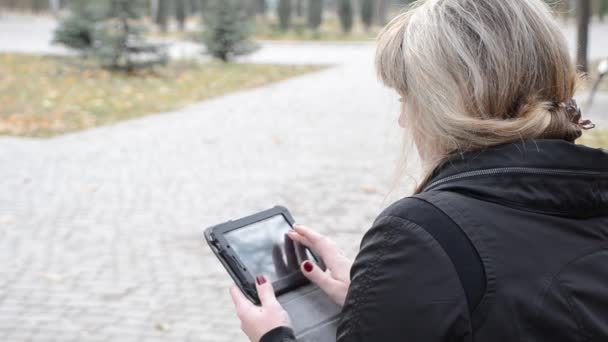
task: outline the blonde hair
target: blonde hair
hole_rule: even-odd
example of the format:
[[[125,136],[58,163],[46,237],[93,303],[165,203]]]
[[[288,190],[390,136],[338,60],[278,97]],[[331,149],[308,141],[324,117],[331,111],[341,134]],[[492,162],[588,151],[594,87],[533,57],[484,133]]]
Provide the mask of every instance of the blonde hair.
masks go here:
[[[412,134],[426,137],[438,158],[427,165],[429,172],[447,159],[450,155],[523,139],[548,138],[574,140],[581,136],[581,128],[572,123],[565,110],[555,104],[569,101],[574,95],[578,77],[576,69],[571,60],[564,36],[546,4],[540,0],[419,0],[408,10],[391,21],[380,34],[376,57],[376,66],[379,77],[386,85],[395,89],[404,99],[408,107],[404,118]]]

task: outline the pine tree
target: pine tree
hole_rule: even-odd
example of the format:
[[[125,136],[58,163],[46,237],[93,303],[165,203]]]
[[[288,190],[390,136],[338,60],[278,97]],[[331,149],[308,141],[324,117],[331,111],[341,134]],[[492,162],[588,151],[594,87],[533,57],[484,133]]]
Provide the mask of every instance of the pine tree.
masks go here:
[[[86,0],[71,0],[70,7],[71,14],[61,21],[54,33],[53,43],[63,45],[71,49],[79,51],[83,55],[88,55],[92,50],[97,29],[97,23],[103,20],[107,17],[108,7],[108,3],[104,1],[95,2],[91,3]]]
[[[63,45],[80,52],[82,56],[93,57],[104,67],[117,70],[121,70],[130,72],[139,67],[149,66],[166,61],[166,56],[160,46],[146,45],[143,36],[143,31],[139,24],[138,19],[145,8],[143,0],[72,0],[70,7],[71,15],[61,22],[54,34],[54,42]],[[150,60],[145,63],[135,62],[133,56],[143,50],[158,57],[154,60]]]
[[[279,2],[277,8],[279,21],[279,25],[282,31],[286,31],[290,28],[291,24],[291,13],[292,11],[291,0],[279,0]]]
[[[49,4],[48,0],[32,0],[32,10],[35,12],[41,12],[49,9]]]
[[[323,0],[309,0],[308,13],[308,27],[313,30],[317,32],[319,28],[322,21],[323,5]]]
[[[602,22],[604,22],[604,18],[608,9],[608,0],[597,0],[597,9],[599,20]]]
[[[185,23],[187,15],[186,0],[174,0],[175,8],[175,17],[178,24],[179,30],[182,31],[185,29]]]
[[[268,6],[266,2],[266,0],[256,0],[256,11],[258,15],[265,16],[268,8]]]
[[[376,3],[375,16],[375,21],[378,25],[383,26],[387,23],[388,10],[389,2],[388,0],[376,0],[375,3]]]
[[[190,14],[194,15],[195,14],[199,13],[201,6],[201,1],[199,0],[190,0]]]
[[[249,40],[252,33],[251,28],[251,24],[243,4],[240,0],[210,0],[205,12],[203,10],[203,22],[204,28],[202,39],[207,48],[207,52],[214,57],[226,62],[235,56],[245,54],[251,52],[255,49],[255,45]]]
[[[162,32],[167,32],[168,30],[168,21],[170,5],[170,0],[158,0],[158,6],[155,20],[157,25],[159,26]]]
[[[341,26],[344,33],[348,33],[351,32],[353,24],[353,15],[352,0],[339,0],[338,7],[338,13],[340,20]]]
[[[374,15],[374,5],[373,0],[361,0],[360,5],[361,3],[361,19],[366,30],[369,30],[372,24]]]

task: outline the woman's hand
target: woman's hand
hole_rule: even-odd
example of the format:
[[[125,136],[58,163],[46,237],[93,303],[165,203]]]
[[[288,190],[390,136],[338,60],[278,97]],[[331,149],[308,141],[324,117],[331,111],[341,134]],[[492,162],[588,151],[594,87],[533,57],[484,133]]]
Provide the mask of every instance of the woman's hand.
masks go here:
[[[349,273],[353,262],[349,259],[339,250],[334,242],[328,238],[304,226],[296,224],[288,234],[291,239],[304,245],[320,256],[328,268],[325,272],[311,261],[306,261],[301,264],[301,268],[304,275],[312,282],[318,286],[338,305],[343,306],[350,283]]]
[[[283,326],[289,327],[291,326],[288,314],[276,299],[272,285],[264,276],[256,276],[256,284],[257,292],[262,306],[257,306],[251,303],[243,294],[237,286],[231,286],[230,293],[236,309],[237,315],[241,321],[241,328],[252,342],[258,342],[264,334],[276,328]]]

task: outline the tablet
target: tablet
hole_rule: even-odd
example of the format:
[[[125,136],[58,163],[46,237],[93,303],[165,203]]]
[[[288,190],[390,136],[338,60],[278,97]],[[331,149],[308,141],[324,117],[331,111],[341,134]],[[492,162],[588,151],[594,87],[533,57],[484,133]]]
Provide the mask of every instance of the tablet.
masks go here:
[[[294,222],[293,218],[287,209],[281,206],[276,207],[236,220],[223,223],[209,228],[205,230],[205,238],[211,249],[221,262],[235,282],[249,300],[256,304],[260,304],[255,285],[255,276],[264,275],[272,284],[277,296],[310,283],[300,270],[300,264],[305,260],[311,260],[318,264],[324,269],[321,259],[305,247],[291,240],[287,234]]]

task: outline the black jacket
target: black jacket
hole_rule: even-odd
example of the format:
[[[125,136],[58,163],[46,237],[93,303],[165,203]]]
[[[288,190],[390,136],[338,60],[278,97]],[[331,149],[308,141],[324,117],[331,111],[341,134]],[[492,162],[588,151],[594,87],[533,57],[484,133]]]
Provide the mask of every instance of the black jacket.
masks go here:
[[[423,195],[424,201],[433,205],[437,224],[449,220],[457,225],[476,252],[477,262],[470,263],[471,275],[477,263],[482,269],[479,280],[468,280],[463,288],[462,270],[457,272],[451,258],[429,232],[429,227],[421,227],[416,222],[422,211],[419,198],[405,198],[386,208],[363,238],[360,251],[351,270],[351,282],[338,332],[337,342],[364,341],[490,341],[494,342],[549,341],[608,341],[608,152],[557,140],[532,140],[526,142],[503,145],[453,158],[436,171]],[[262,342],[295,341],[288,328],[278,328],[263,337]],[[470,289],[481,290],[479,298],[471,300]]]

